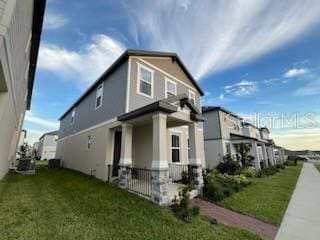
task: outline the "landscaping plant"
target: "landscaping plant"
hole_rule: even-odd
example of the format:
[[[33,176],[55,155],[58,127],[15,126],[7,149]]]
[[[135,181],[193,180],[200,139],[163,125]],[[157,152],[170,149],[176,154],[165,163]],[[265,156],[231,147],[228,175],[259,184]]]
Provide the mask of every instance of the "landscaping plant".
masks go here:
[[[231,175],[218,173],[211,173],[206,176],[205,175],[204,184],[205,182],[204,191],[204,195],[209,199],[216,202],[220,201],[225,198],[228,197],[234,193],[240,191],[251,183],[244,175]]]
[[[179,193],[179,199],[175,196],[174,200],[172,201],[173,203],[171,207],[176,217],[182,220],[187,223],[191,223],[192,221],[192,217],[199,215],[199,207],[195,206],[191,207],[190,204],[190,199],[189,192],[190,188],[188,187],[184,187]]]
[[[236,145],[235,146],[236,150],[239,155],[240,155],[239,159],[241,162],[242,167],[245,167],[243,168],[250,166],[255,157],[252,156],[247,154],[249,153],[251,149],[251,145],[246,143],[241,143]]]
[[[230,154],[226,154],[228,155],[224,156],[222,161],[218,164],[216,168],[219,172],[223,174],[225,173],[231,175],[235,175],[240,173],[241,169],[241,167],[238,161],[236,161]]]

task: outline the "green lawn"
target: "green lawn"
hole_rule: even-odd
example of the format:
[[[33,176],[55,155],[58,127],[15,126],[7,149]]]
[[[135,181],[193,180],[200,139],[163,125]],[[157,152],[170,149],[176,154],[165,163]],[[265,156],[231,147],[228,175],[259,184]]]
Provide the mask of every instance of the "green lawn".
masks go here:
[[[246,188],[244,190],[234,194],[230,197],[223,200],[221,204],[226,207],[245,214],[250,215],[262,220],[278,225],[280,225],[281,222],[286,210],[300,173],[302,167],[301,163],[297,166],[289,166],[284,170],[272,176],[260,178],[252,178],[252,184]]]
[[[192,224],[187,224],[175,218],[167,208],[160,207],[146,200],[93,178],[70,170],[49,171],[43,166],[39,166],[35,175],[31,176],[13,175],[7,175],[0,183],[0,239],[26,239],[30,240],[37,239],[78,239],[96,239],[199,239],[217,239],[221,240],[228,239],[261,239],[248,232],[222,225],[213,225],[201,217],[196,217]]]

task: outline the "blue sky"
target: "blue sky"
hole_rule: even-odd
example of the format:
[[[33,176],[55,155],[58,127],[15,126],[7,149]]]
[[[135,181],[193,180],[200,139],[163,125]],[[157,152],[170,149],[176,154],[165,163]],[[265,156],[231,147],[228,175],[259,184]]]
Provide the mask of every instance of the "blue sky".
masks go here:
[[[207,94],[202,100],[203,105],[218,105],[223,106],[241,115],[256,124],[268,126],[277,144],[293,149],[320,149],[320,25],[320,4],[315,0],[265,1],[260,0],[218,1],[206,0],[202,1],[176,0],[151,1],[133,0],[128,1],[84,0],[72,1],[48,0],[43,31],[31,109],[26,115],[24,126],[28,131],[28,141],[32,144],[43,132],[58,129],[58,118],[105,69],[127,48],[134,48],[177,52]]]

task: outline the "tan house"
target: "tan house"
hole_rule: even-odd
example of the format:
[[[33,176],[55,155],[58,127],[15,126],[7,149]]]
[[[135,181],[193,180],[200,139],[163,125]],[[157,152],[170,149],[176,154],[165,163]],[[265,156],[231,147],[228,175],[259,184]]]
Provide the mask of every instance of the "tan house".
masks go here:
[[[61,159],[64,167],[75,169],[103,180],[115,183],[122,187],[146,197],[160,204],[168,204],[177,192],[178,186],[177,181],[181,180],[181,172],[187,172],[193,178],[195,185],[195,193],[202,188],[202,168],[205,167],[202,123],[204,119],[201,113],[200,98],[203,94],[202,91],[177,55],[173,53],[158,52],[135,50],[127,50],[101,76],[61,117],[56,157]]]
[[[261,168],[270,166],[275,164],[274,143],[269,136],[269,130],[266,128],[259,128],[250,123],[244,122],[242,118],[236,114],[222,107],[212,106],[202,107],[202,114],[206,117],[207,121],[204,122],[204,140],[206,164],[208,168],[215,168],[223,158],[229,153],[235,160],[237,156],[236,146],[241,143],[247,144],[251,147],[249,154],[255,158],[252,164],[258,172]]]
[[[14,168],[15,164],[17,146],[26,109],[30,109],[30,104],[37,59],[39,45],[43,19],[45,4],[45,0],[1,0],[0,5],[0,97],[0,179],[7,173],[10,166]]]

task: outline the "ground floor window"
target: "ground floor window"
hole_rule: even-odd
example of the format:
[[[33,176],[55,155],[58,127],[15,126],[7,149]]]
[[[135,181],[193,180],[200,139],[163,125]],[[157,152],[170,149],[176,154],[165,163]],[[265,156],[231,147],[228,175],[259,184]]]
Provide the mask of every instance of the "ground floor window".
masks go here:
[[[172,134],[171,137],[171,146],[172,158],[172,162],[180,162],[180,136],[176,134]]]

